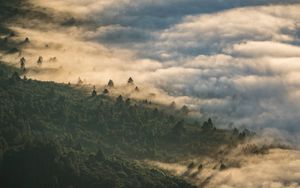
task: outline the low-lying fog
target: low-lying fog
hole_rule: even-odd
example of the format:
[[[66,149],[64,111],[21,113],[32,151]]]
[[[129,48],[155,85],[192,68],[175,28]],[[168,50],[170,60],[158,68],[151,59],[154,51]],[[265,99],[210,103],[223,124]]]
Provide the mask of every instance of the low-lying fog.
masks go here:
[[[244,0],[212,1],[178,0],[174,1],[144,0],[68,0],[64,1],[58,0],[47,1],[39,0],[30,0],[36,9],[47,12],[53,17],[49,21],[37,18],[33,20],[19,19],[18,23],[8,26],[18,34],[13,40],[23,41],[27,36],[31,42],[23,45],[21,54],[0,54],[2,59],[18,66],[21,57],[25,57],[27,71],[26,76],[35,79],[77,84],[79,78],[86,84],[95,85],[99,93],[109,79],[113,80],[117,88],[114,92],[141,99],[147,98],[165,105],[175,101],[178,106],[186,105],[194,112],[190,115],[199,118],[212,117],[219,127],[246,127],[260,132],[265,129],[269,132],[277,132],[274,138],[283,137],[293,149],[299,148],[300,90],[300,2],[291,0],[283,1],[270,0],[256,1]],[[206,187],[299,187],[300,179],[300,153],[296,150],[271,149],[267,155],[255,155],[231,154],[226,162],[240,164],[220,171],[212,168],[218,162],[207,162],[198,173],[196,167],[187,172],[186,165],[178,164],[165,164],[158,162],[151,163],[191,179],[198,184],[202,184],[207,177]],[[132,89],[123,89],[129,77],[133,78],[141,92],[132,94]],[[43,57],[43,64],[38,67],[37,62],[39,56]]]

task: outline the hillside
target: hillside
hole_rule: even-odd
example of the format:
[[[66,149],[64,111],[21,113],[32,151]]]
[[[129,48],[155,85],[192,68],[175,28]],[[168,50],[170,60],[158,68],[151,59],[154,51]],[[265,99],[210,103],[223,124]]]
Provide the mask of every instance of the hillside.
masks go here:
[[[132,183],[138,187],[166,187],[170,186],[189,187],[189,185],[175,178],[170,177],[159,171],[144,168],[133,162],[126,162],[135,159],[153,159],[165,161],[174,161],[192,156],[215,156],[219,147],[233,143],[237,143],[239,136],[228,131],[209,128],[204,129],[199,123],[186,123],[182,119],[156,108],[152,108],[143,102],[127,100],[121,98],[115,99],[103,94],[95,96],[87,95],[84,89],[67,85],[23,79],[19,77],[19,70],[1,63],[0,68],[0,121],[1,127],[0,131],[1,149],[1,175],[4,180],[4,187],[26,187],[27,183],[31,186],[52,185],[63,186],[71,184],[75,187],[106,185],[105,187],[132,187]],[[37,182],[30,177],[41,176],[41,181]],[[11,174],[20,181],[12,181]],[[129,177],[136,177],[138,184]],[[22,172],[31,173],[23,177]],[[75,178],[80,182],[73,182]],[[70,174],[66,178],[64,174]],[[125,161],[119,157],[126,158]]]
[[[209,129],[204,131],[201,124],[196,122],[191,123],[188,119],[180,115],[175,116],[164,108],[153,108],[143,101],[136,101],[120,97],[116,99],[104,94],[99,94],[93,97],[91,94],[86,94],[85,90],[71,85],[57,84],[50,82],[39,82],[41,81],[19,79],[13,72],[18,70],[1,63],[1,109],[1,123],[2,127],[1,132],[7,143],[11,145],[22,143],[22,139],[33,137],[38,137],[52,139],[57,139],[72,144],[78,145],[90,151],[93,151],[101,147],[106,154],[117,154],[127,158],[144,159],[144,158],[163,159],[183,157],[189,154],[194,155],[214,155],[214,152],[221,146],[226,145],[237,140],[239,136],[234,136],[231,131]]]
[[[136,119],[125,123],[125,119],[112,117],[122,112],[121,108],[116,110],[116,104],[108,97],[101,96],[93,98],[86,96],[80,91],[65,85],[28,80],[22,80],[12,72],[16,70],[1,63],[0,74],[0,113],[0,137],[1,145],[0,149],[1,167],[1,187],[129,187],[191,187],[187,183],[153,169],[143,167],[137,163],[121,159],[116,154],[123,154],[130,157],[134,153],[143,156],[147,151],[142,151],[142,147],[150,143],[145,142],[146,131],[133,131]],[[99,121],[101,114],[106,118]],[[107,108],[111,110],[102,111]]]
[[[190,184],[161,170],[148,165],[145,161],[150,160],[169,162],[185,161],[194,157],[206,157],[216,159],[228,152],[244,139],[247,133],[236,130],[217,129],[214,123],[214,119],[210,119],[200,122],[190,118],[187,114],[185,109],[176,109],[172,106],[164,106],[151,102],[146,98],[140,101],[121,96],[115,97],[100,90],[95,91],[88,85],[62,84],[51,82],[44,82],[27,78],[19,67],[12,66],[12,62],[0,62],[0,187],[158,187],[192,187]],[[12,23],[22,21],[22,17],[34,20],[38,17],[41,20],[45,19],[48,23],[52,17],[21,0],[6,1],[0,0],[0,32],[1,36],[0,47],[1,54],[20,54],[25,47],[23,39],[18,38],[18,33],[14,33],[8,26]],[[40,71],[39,67],[33,70],[29,67],[26,71]],[[21,25],[25,23],[17,23]]]

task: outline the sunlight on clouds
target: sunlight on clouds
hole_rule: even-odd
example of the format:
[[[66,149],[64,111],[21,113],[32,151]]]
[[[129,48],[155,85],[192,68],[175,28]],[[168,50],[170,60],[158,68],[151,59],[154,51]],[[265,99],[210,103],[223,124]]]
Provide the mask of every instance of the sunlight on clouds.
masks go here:
[[[109,79],[113,79],[117,85],[122,86],[131,75],[137,84],[146,88],[151,88],[149,92],[159,93],[163,97],[155,99],[161,103],[168,104],[174,100],[181,105],[186,104],[198,114],[200,118],[215,117],[216,123],[220,126],[225,126],[235,121],[234,126],[262,127],[269,126],[291,130],[299,130],[297,126],[299,117],[295,109],[299,109],[300,104],[292,101],[299,101],[299,86],[298,75],[300,71],[299,59],[300,49],[298,44],[299,40],[300,5],[269,5],[272,1],[264,1],[268,6],[250,6],[228,9],[218,2],[203,2],[211,7],[211,11],[202,10],[200,5],[195,7],[194,12],[189,14],[188,10],[191,5],[180,0],[176,1],[151,1],[147,0],[139,1],[130,0],[100,1],[90,0],[86,1],[74,0],[61,1],[57,0],[51,1],[32,0],[40,6],[50,8],[57,19],[57,23],[40,24],[39,28],[13,27],[23,38],[29,36],[32,42],[28,47],[23,50],[23,54],[28,60],[28,66],[36,70],[36,58],[41,55],[46,59],[57,56],[58,62],[44,64],[41,71],[29,71],[28,76],[37,79],[76,83],[78,77],[84,79],[85,83],[103,86]],[[84,24],[77,23],[69,26],[61,26],[62,22],[72,17],[79,18]],[[18,63],[19,57],[7,55],[6,59],[12,59],[14,63]],[[254,3],[246,0],[245,5]],[[184,7],[175,7],[180,4]],[[46,43],[49,47],[45,48]]]
[[[23,56],[27,59],[28,77],[39,80],[76,83],[79,76],[89,88],[96,84],[97,91],[101,91],[110,78],[118,86],[110,91],[113,96],[123,95],[135,99],[148,99],[167,106],[174,100],[179,107],[186,105],[193,111],[189,114],[194,118],[202,120],[212,117],[215,124],[220,127],[229,126],[261,130],[259,137],[264,140],[255,140],[255,144],[284,144],[292,148],[299,148],[300,138],[299,134],[300,104],[300,4],[291,4],[287,1],[274,5],[277,0],[249,1],[240,1],[228,0],[227,4],[221,1],[168,0],[164,1],[158,0],[54,0],[50,1],[32,0],[35,5],[48,8],[55,19],[48,23],[42,22],[36,26],[22,24],[10,28],[18,34],[17,39],[21,41],[28,36],[31,42],[22,49],[22,54],[2,55],[2,59],[18,66],[19,59]],[[177,175],[182,175],[199,186],[206,181],[206,187],[214,187],[229,188],[233,187],[276,188],[299,188],[300,170],[300,151],[276,149],[265,155],[244,156],[239,150],[231,152],[225,162],[232,164],[240,164],[221,171],[212,168],[220,162],[207,159],[196,159],[196,161],[207,161],[201,173],[193,169],[194,176],[185,176],[188,170],[185,164],[171,164],[149,161],[153,165],[165,169]],[[128,77],[132,77],[140,89],[140,93],[133,93],[131,88],[125,87]],[[40,68],[36,64],[38,56],[43,56],[45,61]],[[72,18],[81,22],[68,25],[62,24]],[[51,57],[56,57],[58,62],[49,62]],[[19,23],[23,23],[27,20],[20,19]]]

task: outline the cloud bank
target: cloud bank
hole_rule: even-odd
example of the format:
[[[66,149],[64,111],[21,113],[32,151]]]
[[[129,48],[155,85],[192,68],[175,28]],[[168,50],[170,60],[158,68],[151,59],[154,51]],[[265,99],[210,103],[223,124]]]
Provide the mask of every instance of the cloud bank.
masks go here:
[[[50,80],[75,83],[80,76],[87,83],[98,85],[105,85],[109,79],[113,79],[115,83],[121,85],[125,83],[128,77],[132,76],[138,85],[145,88],[148,93],[159,93],[162,97],[159,101],[165,104],[170,104],[173,100],[180,105],[186,104],[197,113],[199,118],[213,117],[219,126],[231,125],[256,129],[271,127],[282,129],[298,134],[300,130],[299,122],[300,116],[300,49],[299,45],[300,29],[300,2],[295,0],[280,1],[276,0],[249,1],[233,0],[226,1],[170,0],[163,1],[155,0],[103,0],[99,1],[93,0],[84,1],[76,0],[61,1],[57,0],[50,1],[32,0],[32,4],[38,9],[44,8],[53,15],[55,21],[47,23],[41,23],[34,27],[21,24],[12,28],[19,33],[20,39],[29,36],[32,44],[23,49],[22,55],[28,59],[28,66],[35,70],[37,57],[41,54],[45,60],[55,56],[59,60],[55,63],[45,62],[43,66],[36,71],[29,72],[28,76],[43,80]],[[19,57],[14,55],[2,57],[17,63]]]
[[[300,188],[299,181],[300,177],[299,170],[300,162],[299,158],[300,154],[299,151],[289,150],[273,149],[266,155],[256,155],[250,156],[240,155],[232,157],[229,161],[224,162],[226,166],[226,169],[220,170],[219,168],[220,164],[218,162],[210,160],[200,163],[194,162],[195,168],[189,168],[183,164],[171,164],[152,161],[148,161],[148,163],[168,171],[177,176],[181,176],[199,186],[199,187],[216,188],[232,188],[236,187],[255,188]],[[197,167],[201,164],[201,168]]]

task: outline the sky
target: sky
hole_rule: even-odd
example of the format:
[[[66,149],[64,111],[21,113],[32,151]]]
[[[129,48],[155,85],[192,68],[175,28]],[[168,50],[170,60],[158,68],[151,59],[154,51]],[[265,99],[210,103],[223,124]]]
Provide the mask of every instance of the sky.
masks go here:
[[[145,93],[156,93],[158,102],[166,104],[176,101],[179,107],[185,104],[193,111],[192,116],[202,118],[212,117],[218,126],[223,127],[229,126],[254,129],[275,128],[296,133],[300,131],[299,121],[300,115],[300,0],[292,0],[165,0],[54,0],[50,1],[36,0],[30,0],[36,8],[42,8],[54,18],[49,22],[33,20],[24,27],[16,26],[10,26],[16,31],[20,33],[22,37],[29,36],[32,42],[23,52],[33,68],[37,57],[41,55],[46,59],[56,56],[59,62],[43,65],[43,70],[30,72],[29,76],[39,79],[75,83],[80,76],[87,83],[98,85],[104,85],[109,79],[113,79],[117,85],[122,85],[131,75],[144,92],[142,98],[150,97]],[[17,62],[19,57],[8,57]]]

